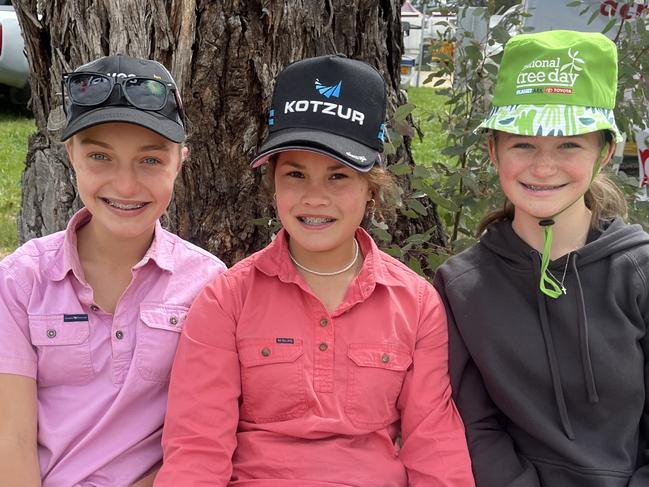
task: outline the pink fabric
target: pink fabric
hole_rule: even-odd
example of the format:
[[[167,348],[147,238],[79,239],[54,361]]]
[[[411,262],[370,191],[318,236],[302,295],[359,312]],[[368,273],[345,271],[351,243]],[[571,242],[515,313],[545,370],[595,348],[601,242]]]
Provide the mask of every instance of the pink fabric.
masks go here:
[[[281,231],[270,246],[244,260],[206,286],[193,305],[183,332],[172,373],[169,406],[163,437],[165,461],[155,483],[156,487],[197,486],[267,487],[284,486],[317,487],[367,486],[378,487],[469,487],[474,486],[462,422],[452,401],[447,368],[447,328],[444,308],[434,288],[402,264],[381,252],[363,230],[356,232],[365,258],[362,270],[351,285],[341,305],[331,315],[310,290],[289,259],[285,232]],[[403,448],[395,447],[395,439],[401,427]]]
[[[38,452],[44,487],[96,486],[117,487],[130,485],[161,459],[162,452],[160,443],[170,368],[188,308],[203,285],[226,268],[216,257],[157,226],[153,243],[144,257],[133,269],[133,280],[121,298],[113,315],[94,307],[92,289],[85,283],[76,248],[76,229],[91,218],[87,210],[81,210],[71,220],[66,231],[30,241],[0,263],[0,372],[38,378]]]

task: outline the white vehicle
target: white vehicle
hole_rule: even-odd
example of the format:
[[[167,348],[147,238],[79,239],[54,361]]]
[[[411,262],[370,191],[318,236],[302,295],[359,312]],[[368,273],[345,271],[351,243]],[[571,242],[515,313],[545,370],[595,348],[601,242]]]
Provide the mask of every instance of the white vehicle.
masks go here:
[[[24,42],[14,9],[9,0],[0,0],[0,93],[8,95],[11,101],[17,103],[23,103],[28,99],[29,88],[28,83],[29,67],[24,51]]]

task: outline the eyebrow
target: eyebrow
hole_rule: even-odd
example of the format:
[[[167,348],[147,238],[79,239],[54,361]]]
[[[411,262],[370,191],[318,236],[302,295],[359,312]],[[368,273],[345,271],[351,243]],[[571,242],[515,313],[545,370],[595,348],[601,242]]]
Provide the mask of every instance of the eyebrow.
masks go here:
[[[301,169],[302,170],[306,168],[306,166],[297,162],[290,160],[284,161],[284,165],[287,165],[297,169]],[[331,172],[336,171],[337,171],[346,167],[342,164],[337,162],[333,164],[328,166],[327,170]]]
[[[111,150],[115,149],[111,145],[101,141],[94,139],[89,138],[85,138],[80,141],[80,145],[96,145]],[[149,144],[142,146],[138,147],[138,151],[169,151],[169,149],[166,145],[160,144]]]

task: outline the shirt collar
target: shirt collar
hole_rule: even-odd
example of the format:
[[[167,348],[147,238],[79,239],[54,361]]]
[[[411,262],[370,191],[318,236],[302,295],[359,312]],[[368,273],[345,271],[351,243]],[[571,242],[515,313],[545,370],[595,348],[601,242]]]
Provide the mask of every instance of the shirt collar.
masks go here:
[[[63,244],[55,253],[46,273],[47,277],[53,281],[62,281],[71,270],[79,282],[84,282],[84,274],[80,263],[77,246],[77,231],[91,220],[92,214],[84,207],[74,214],[69,221],[65,230]],[[153,242],[141,260],[132,268],[135,269],[145,266],[151,259],[162,269],[170,272],[174,271],[173,250],[174,243],[169,234],[162,227],[158,220],[155,226]]]
[[[363,265],[355,280],[363,297],[368,296],[373,290],[376,284],[391,285],[395,281],[386,269],[382,254],[369,234],[363,228],[358,228],[355,235],[364,258]],[[290,259],[288,251],[288,234],[282,228],[271,243],[255,255],[254,264],[257,269],[267,275],[277,277],[284,282],[302,283],[303,279]]]

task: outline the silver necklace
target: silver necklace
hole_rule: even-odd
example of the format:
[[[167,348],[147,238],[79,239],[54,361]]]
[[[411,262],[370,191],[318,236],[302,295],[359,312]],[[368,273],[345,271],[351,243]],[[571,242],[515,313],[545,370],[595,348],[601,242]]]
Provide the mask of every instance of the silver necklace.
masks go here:
[[[355,251],[354,256],[351,262],[343,268],[339,270],[331,272],[322,272],[310,269],[304,266],[297,261],[291,253],[289,249],[288,254],[294,264],[299,268],[309,273],[320,276],[332,276],[336,275],[341,274],[352,268],[358,259],[359,255],[359,245],[356,239],[354,237],[354,241]]]
[[[557,279],[557,277],[552,274],[548,267],[547,271],[550,275],[559,285],[561,289],[563,294],[565,295],[567,294],[567,290],[564,284],[565,279],[570,256],[571,252],[569,252],[566,258],[566,262],[564,267],[563,274],[561,280]]]

